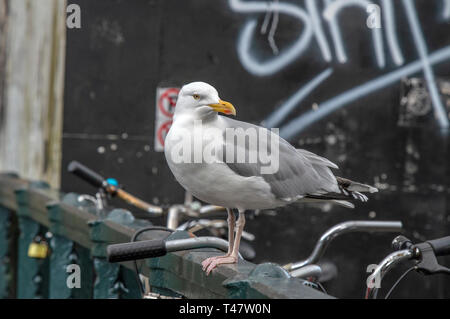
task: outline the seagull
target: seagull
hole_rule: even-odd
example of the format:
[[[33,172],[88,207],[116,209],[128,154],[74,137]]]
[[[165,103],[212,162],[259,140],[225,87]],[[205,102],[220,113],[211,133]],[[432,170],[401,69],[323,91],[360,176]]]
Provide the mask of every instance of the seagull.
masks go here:
[[[183,86],[179,93],[174,112],[172,125],[166,136],[164,150],[167,163],[175,178],[186,190],[199,199],[210,204],[225,207],[228,214],[228,234],[229,248],[227,253],[223,256],[210,257],[202,262],[203,270],[208,274],[219,265],[237,263],[240,242],[245,223],[245,210],[255,210],[272,209],[298,202],[328,202],[350,208],[355,208],[351,201],[367,202],[368,198],[362,193],[374,193],[379,190],[372,186],[335,176],[330,169],[338,169],[337,165],[325,158],[303,149],[297,149],[282,138],[274,131],[249,123],[235,120],[225,115],[236,115],[236,110],[232,104],[220,99],[218,92],[213,86],[203,82],[193,82]],[[238,210],[238,221],[236,219],[232,209]]]

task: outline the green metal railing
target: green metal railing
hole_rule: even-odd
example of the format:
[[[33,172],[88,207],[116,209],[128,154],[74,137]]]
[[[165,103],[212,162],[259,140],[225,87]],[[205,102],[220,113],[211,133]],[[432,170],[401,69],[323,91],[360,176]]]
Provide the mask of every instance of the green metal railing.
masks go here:
[[[95,208],[88,206],[80,207],[76,193],[65,194],[50,188],[44,183],[26,181],[13,174],[0,174],[0,298],[142,298],[131,262],[112,264],[106,260],[106,246],[115,243],[129,242],[135,230],[149,225],[147,221],[135,219],[129,212],[119,209],[112,210],[106,219],[98,219]],[[232,266],[221,266],[207,277],[202,270],[201,261],[213,253],[219,253],[214,249],[195,249],[197,250],[169,253],[163,257],[144,260],[140,267],[141,274],[148,277],[151,291],[162,295],[191,298],[332,298],[308,286],[301,279],[291,278],[280,266],[270,263],[257,265],[244,261]],[[48,258],[29,258],[28,253],[29,246],[39,236],[49,242],[50,252]],[[80,289],[69,284],[72,265],[76,265],[80,270]],[[154,239],[167,235],[160,232],[146,232],[139,239]],[[189,238],[188,232],[174,232],[167,240]]]

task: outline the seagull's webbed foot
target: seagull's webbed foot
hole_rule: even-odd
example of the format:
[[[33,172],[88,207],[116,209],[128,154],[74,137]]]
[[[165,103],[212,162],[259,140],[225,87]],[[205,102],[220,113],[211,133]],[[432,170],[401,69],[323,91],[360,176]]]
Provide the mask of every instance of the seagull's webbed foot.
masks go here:
[[[202,262],[203,269],[206,273],[206,275],[210,275],[208,274],[219,265],[224,264],[232,264],[237,263],[238,257],[232,254],[230,255],[226,254],[228,255],[221,256],[217,256],[208,258]]]
[[[204,272],[208,267],[214,260],[222,258],[225,258],[231,255],[229,254],[225,254],[227,255],[217,256],[210,257],[206,259],[202,262],[202,268]]]

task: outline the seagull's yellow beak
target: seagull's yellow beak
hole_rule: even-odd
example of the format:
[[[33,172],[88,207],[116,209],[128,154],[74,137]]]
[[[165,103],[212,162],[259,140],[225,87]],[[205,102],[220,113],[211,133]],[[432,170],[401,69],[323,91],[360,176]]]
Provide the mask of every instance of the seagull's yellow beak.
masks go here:
[[[218,104],[209,104],[210,107],[217,112],[220,112],[228,115],[231,114],[235,116],[236,115],[236,111],[234,107],[231,103],[221,100],[220,99]]]

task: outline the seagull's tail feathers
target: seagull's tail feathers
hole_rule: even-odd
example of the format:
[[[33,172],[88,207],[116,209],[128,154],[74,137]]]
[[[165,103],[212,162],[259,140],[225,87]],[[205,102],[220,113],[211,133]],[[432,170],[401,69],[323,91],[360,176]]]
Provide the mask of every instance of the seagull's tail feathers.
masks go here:
[[[349,192],[368,193],[374,193],[378,192],[378,189],[372,186],[352,181],[351,180],[339,177],[336,177],[337,182],[339,187],[345,195],[345,191]]]
[[[368,197],[362,193],[373,193],[378,192],[378,189],[372,186],[352,181],[344,178],[336,177],[338,188],[340,192],[331,192],[320,194],[310,194],[305,196],[304,199],[310,201],[312,200],[318,202],[329,202],[343,206],[349,208],[355,208],[354,204],[350,202],[355,200],[363,202],[368,202]]]

